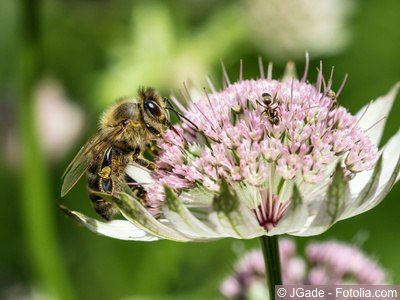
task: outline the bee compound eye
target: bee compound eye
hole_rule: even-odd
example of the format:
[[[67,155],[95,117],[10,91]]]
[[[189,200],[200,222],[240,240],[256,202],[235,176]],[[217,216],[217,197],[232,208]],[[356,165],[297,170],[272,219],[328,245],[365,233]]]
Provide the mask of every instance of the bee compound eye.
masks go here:
[[[148,112],[154,117],[160,117],[162,114],[161,110],[157,104],[153,101],[146,101],[145,103],[145,107]]]

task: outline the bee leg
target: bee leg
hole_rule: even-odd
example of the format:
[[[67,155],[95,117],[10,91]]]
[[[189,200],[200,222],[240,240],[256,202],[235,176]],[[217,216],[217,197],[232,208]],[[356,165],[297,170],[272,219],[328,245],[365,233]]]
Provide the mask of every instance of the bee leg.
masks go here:
[[[134,152],[132,157],[133,161],[146,168],[150,170],[151,171],[153,171],[157,169],[157,165],[141,156],[141,151],[138,147]]]
[[[140,199],[141,204],[144,205],[146,204],[146,200],[145,199],[147,194],[146,190],[133,179],[128,175],[126,174],[125,176],[125,180],[130,188],[132,192],[135,196],[136,198]]]
[[[152,154],[155,156],[157,156],[161,153],[160,152],[159,148],[151,144],[148,144],[147,146],[147,150]]]
[[[112,193],[114,189],[114,184],[110,176],[111,174],[111,169],[109,166],[105,166],[107,167],[102,168],[100,172],[98,173],[99,177],[99,183],[98,181],[100,191],[112,194]]]

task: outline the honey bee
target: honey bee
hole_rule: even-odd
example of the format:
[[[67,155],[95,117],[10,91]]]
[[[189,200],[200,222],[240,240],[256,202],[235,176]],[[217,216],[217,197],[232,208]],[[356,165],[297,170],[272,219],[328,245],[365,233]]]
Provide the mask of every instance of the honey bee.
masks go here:
[[[278,109],[279,99],[278,101],[276,94],[273,98],[269,93],[263,93],[261,96],[261,102],[257,101],[260,105],[264,107],[263,114],[266,114],[271,124],[275,125],[279,125],[280,121],[279,108]]]
[[[63,183],[61,193],[62,198],[67,194],[86,172],[88,180],[88,193],[96,212],[104,219],[110,220],[117,214],[118,210],[114,205],[98,196],[95,192],[113,193],[120,190],[128,184],[140,199],[144,199],[145,191],[141,185],[124,173],[128,164],[133,162],[150,170],[156,170],[156,164],[142,156],[146,149],[154,153],[154,148],[151,147],[151,142],[162,135],[169,128],[173,128],[170,122],[169,109],[174,111],[167,98],[162,98],[156,89],[150,88],[139,88],[136,98],[124,98],[106,110],[101,117],[99,129],[83,146],[63,174]]]

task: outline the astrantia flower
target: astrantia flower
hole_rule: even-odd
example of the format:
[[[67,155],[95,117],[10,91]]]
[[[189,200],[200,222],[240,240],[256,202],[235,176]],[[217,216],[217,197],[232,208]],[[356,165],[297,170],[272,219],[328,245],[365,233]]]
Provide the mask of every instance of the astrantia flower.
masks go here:
[[[265,235],[288,234],[302,236],[316,235],[325,231],[336,222],[361,213],[377,205],[384,197],[399,178],[400,160],[400,131],[389,141],[381,152],[377,148],[384,126],[384,118],[390,110],[398,89],[398,84],[386,95],[370,103],[354,116],[336,102],[336,97],[340,95],[341,88],[334,94],[331,77],[327,82],[322,78],[322,65],[315,85],[306,81],[307,71],[301,80],[295,79],[289,69],[281,81],[272,79],[270,67],[266,79],[262,70],[260,80],[240,80],[232,85],[226,75],[227,87],[218,93],[211,84],[211,93],[196,97],[186,96],[187,107],[175,101],[184,116],[184,124],[175,126],[175,131],[169,130],[158,143],[162,151],[156,162],[159,169],[151,174],[134,165],[127,169],[128,174],[146,188],[147,192],[144,206],[128,192],[105,197],[115,204],[130,222],[118,221],[102,223],[88,219],[81,214],[70,212],[91,229],[103,234],[126,239],[141,240],[168,239],[180,241],[199,241],[230,237],[247,239]]]
[[[298,256],[296,252],[296,247],[294,242],[289,239],[282,239],[280,242],[280,251],[283,280],[283,284],[289,285],[294,284],[328,285],[353,284],[386,284],[388,277],[385,271],[372,259],[365,254],[357,247],[336,241],[318,242],[309,244],[306,248],[305,257]],[[262,251],[253,250],[247,253],[239,260],[234,269],[234,273],[223,282],[220,287],[221,292],[227,299],[265,299],[265,295],[268,294],[267,287],[265,283],[265,267]]]

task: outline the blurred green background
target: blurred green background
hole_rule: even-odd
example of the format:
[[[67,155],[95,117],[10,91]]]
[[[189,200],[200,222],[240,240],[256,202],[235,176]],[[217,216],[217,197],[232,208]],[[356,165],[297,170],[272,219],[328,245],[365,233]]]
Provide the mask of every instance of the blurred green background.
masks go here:
[[[257,241],[226,240],[205,244],[182,244],[164,241],[152,243],[126,242],[101,237],[79,227],[59,211],[56,204],[63,203],[69,207],[94,216],[83,181],[64,199],[60,199],[61,174],[80,146],[95,130],[99,113],[118,96],[133,95],[138,85],[152,85],[166,95],[181,88],[184,80],[189,79],[201,88],[208,74],[217,82],[221,81],[220,58],[224,61],[232,80],[237,78],[240,59],[244,58],[245,78],[258,77],[257,56],[274,61],[274,77],[280,77],[286,60],[295,60],[299,71],[303,69],[305,49],[310,51],[311,59],[310,81],[315,81],[315,69],[322,58],[327,75],[331,66],[335,66],[336,89],[345,73],[349,73],[349,80],[339,100],[353,112],[370,100],[387,92],[392,85],[400,79],[400,2],[395,0],[375,1],[326,0],[322,1],[250,1],[174,0],[170,1],[86,0],[18,0],[0,1],[0,104],[1,196],[0,299],[189,299],[219,298],[218,285],[231,270],[236,257],[245,249],[258,246]],[[383,203],[375,209],[355,218],[340,222],[323,235],[309,239],[333,238],[360,244],[390,272],[394,283],[400,283],[399,185],[397,185]],[[384,142],[399,128],[400,106],[397,102],[388,120]],[[296,239],[300,245],[307,239]]]

